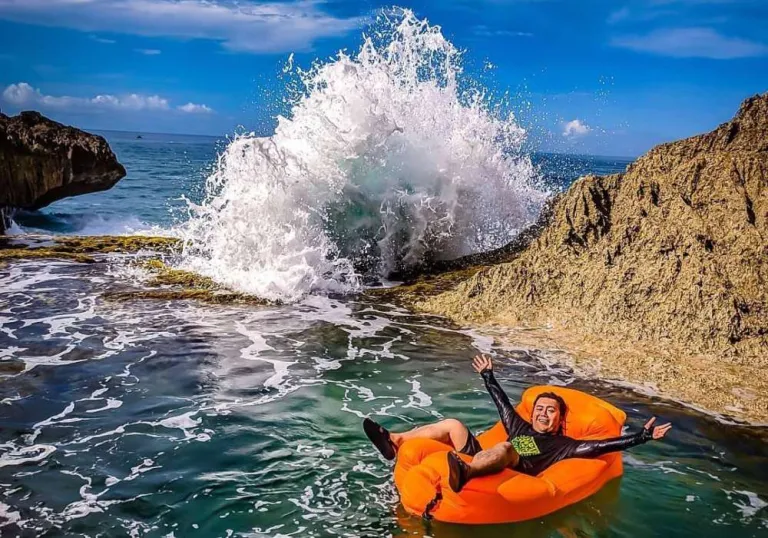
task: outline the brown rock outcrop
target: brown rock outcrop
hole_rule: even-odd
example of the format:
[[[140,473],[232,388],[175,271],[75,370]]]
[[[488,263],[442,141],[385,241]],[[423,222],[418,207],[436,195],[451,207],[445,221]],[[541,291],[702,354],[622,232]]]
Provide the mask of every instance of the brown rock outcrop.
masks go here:
[[[35,112],[22,112],[19,116],[11,117],[0,114],[0,211],[17,208],[38,209],[62,198],[109,189],[126,174],[124,167],[120,164],[104,138],[52,121]],[[0,234],[3,228],[3,219],[0,214]]]
[[[551,328],[553,334],[562,331],[571,340],[598,340],[599,358],[615,376],[638,382],[652,382],[668,392],[683,391],[679,383],[697,383],[696,377],[711,374],[730,379],[726,386],[701,385],[702,391],[723,390],[732,393],[714,403],[695,390],[685,396],[689,401],[718,411],[743,409],[743,416],[768,421],[768,276],[768,93],[745,100],[734,119],[710,133],[656,147],[618,175],[581,178],[554,202],[551,217],[536,239],[506,262],[486,268],[444,292],[414,301],[418,309],[447,316],[463,322]],[[613,351],[636,344],[651,351],[633,369],[629,355]],[[662,357],[669,365],[653,375],[653,356]],[[687,379],[665,380],[665,372]],[[685,361],[687,368],[676,368]]]

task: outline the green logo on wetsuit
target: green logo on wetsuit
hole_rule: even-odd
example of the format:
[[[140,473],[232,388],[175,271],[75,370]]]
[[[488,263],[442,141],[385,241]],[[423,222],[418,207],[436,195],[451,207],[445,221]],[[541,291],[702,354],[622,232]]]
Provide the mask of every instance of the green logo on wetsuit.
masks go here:
[[[510,441],[513,446],[520,456],[533,456],[541,454],[541,453],[533,437],[529,436],[517,436]]]

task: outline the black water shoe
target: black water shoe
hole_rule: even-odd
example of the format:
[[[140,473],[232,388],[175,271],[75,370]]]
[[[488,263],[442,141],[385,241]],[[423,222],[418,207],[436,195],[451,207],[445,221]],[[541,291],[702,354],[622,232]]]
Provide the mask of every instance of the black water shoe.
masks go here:
[[[449,484],[452,490],[458,494],[468,481],[469,466],[454,452],[448,452],[447,456],[449,471]]]
[[[397,450],[395,444],[391,441],[389,432],[384,428],[369,418],[365,418],[363,422],[363,428],[367,436],[374,445],[386,460],[391,460],[395,459]]]

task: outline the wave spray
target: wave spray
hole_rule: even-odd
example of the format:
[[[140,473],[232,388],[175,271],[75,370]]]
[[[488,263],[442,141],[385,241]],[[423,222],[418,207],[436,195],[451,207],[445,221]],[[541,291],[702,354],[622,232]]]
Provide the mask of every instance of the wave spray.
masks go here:
[[[300,87],[291,101],[290,117],[280,117],[272,137],[238,136],[229,145],[207,183],[207,197],[201,205],[190,204],[191,219],[180,230],[184,241],[183,266],[238,290],[270,299],[294,301],[309,293],[342,293],[359,290],[366,275],[383,277],[436,260],[450,259],[503,246],[534,219],[548,193],[539,186],[534,166],[521,148],[525,135],[510,113],[504,116],[482,88],[462,80],[461,53],[442,34],[440,28],[403,10],[380,16],[356,55],[338,54],[331,62],[315,63],[309,71],[296,70]]]

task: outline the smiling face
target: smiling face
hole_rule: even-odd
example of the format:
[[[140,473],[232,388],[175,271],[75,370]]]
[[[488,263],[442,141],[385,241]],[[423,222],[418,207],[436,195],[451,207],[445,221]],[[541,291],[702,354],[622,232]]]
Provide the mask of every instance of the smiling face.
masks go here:
[[[540,397],[535,403],[532,414],[532,426],[535,431],[539,433],[554,433],[558,431],[560,427],[561,415],[560,405],[555,399],[546,397]]]

